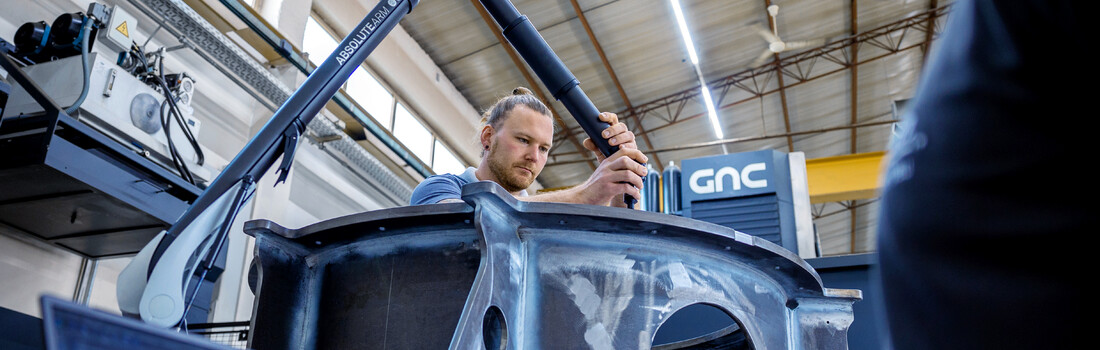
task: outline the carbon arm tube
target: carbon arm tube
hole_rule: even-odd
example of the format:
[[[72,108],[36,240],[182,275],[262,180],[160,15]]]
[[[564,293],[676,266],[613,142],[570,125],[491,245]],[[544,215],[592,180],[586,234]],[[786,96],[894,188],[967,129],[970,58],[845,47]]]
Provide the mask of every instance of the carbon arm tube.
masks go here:
[[[282,154],[290,159],[298,136],[357,68],[404,16],[409,13],[419,0],[381,0],[336,48],[329,56],[280,107],[263,127],[246,145],[168,231],[153,255],[150,271],[163,252],[180,233],[216,200],[243,178],[250,178],[258,181]],[[288,158],[279,169],[282,173],[290,170]]]
[[[612,146],[601,135],[601,131],[611,126],[598,119],[599,111],[579,86],[579,82],[553,51],[526,16],[520,14],[509,0],[479,0],[486,10],[501,28],[502,34],[516,50],[526,63],[531,67],[542,82],[551,92],[553,96],[563,104],[604,156],[609,156],[619,150],[619,146]],[[636,201],[631,195],[625,195],[624,200],[628,207],[633,208]]]

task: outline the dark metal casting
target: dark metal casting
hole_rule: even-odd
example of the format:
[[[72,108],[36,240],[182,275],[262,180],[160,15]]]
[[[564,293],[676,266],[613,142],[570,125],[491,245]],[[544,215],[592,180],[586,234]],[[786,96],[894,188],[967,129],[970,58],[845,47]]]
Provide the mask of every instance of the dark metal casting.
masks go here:
[[[651,349],[654,333],[670,315],[687,306],[701,303],[716,306],[738,322],[730,331],[740,331],[754,349],[846,349],[847,329],[853,320],[851,304],[861,299],[861,291],[824,288],[817,273],[798,256],[770,242],[710,223],[657,213],[587,205],[520,202],[492,182],[477,182],[463,188],[463,203],[411,206],[367,212],[324,221],[299,229],[288,229],[266,220],[249,221],[244,231],[256,237],[258,277],[249,348],[265,349],[422,348],[480,349],[498,342],[511,349]],[[691,344],[722,339],[721,334],[710,335]]]

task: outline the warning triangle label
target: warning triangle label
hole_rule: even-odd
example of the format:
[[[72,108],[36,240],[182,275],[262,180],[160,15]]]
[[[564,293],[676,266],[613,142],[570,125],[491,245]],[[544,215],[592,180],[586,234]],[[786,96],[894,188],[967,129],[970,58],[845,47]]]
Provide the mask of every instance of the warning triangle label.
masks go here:
[[[124,35],[124,36],[129,37],[127,23],[126,21],[123,21],[119,26],[115,28],[118,31]]]

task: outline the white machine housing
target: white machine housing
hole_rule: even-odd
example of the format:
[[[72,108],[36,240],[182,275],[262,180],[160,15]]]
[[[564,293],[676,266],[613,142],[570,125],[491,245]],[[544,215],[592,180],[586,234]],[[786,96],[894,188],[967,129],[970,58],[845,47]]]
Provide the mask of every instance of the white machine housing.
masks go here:
[[[163,94],[131,75],[101,54],[91,53],[90,90],[85,100],[71,116],[108,136],[170,170],[174,171],[168,146],[168,141],[160,124],[160,105],[164,100]],[[24,72],[64,109],[71,106],[80,95],[83,85],[83,71],[80,55],[25,67]],[[210,182],[216,174],[215,170],[206,165],[199,165],[195,150],[187,141],[179,125],[172,121],[170,128],[173,143],[190,171],[199,181]],[[22,87],[14,85],[7,107],[3,112],[3,118],[10,118],[22,114],[42,113],[44,109],[34,101]],[[186,99],[176,102],[193,135],[197,136],[201,127],[201,122],[192,116],[193,110],[190,105],[190,90]],[[147,120],[141,121],[131,115],[131,104],[138,98],[156,102],[156,108],[142,117]],[[156,124],[155,131],[148,126],[150,122]],[[143,122],[146,130],[141,129]]]

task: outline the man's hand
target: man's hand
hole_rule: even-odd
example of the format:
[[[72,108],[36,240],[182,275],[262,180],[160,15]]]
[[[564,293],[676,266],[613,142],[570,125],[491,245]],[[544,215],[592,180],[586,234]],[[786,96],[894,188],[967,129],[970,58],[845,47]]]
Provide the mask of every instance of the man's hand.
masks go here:
[[[647,163],[648,158],[638,150],[634,135],[624,123],[620,123],[615,113],[603,112],[598,116],[601,121],[607,122],[610,126],[601,132],[601,136],[605,138],[611,146],[618,146],[620,150],[608,158],[600,152],[591,138],[586,138],[582,144],[585,148],[595,153],[600,165],[586,183],[580,187],[591,186],[595,187],[579,194],[583,197],[594,196],[590,199],[597,202],[591,204],[609,205],[619,207],[626,207],[622,194],[628,194],[635,198],[640,198],[641,178],[646,175],[647,170],[642,164]],[[615,179],[619,182],[604,183]]]
[[[642,177],[646,176],[647,170],[643,164],[649,160],[637,147],[634,134],[628,130],[625,124],[618,122],[617,114],[606,112],[599,114],[599,119],[611,125],[600,133],[613,146],[619,146],[619,150],[609,157],[604,157],[591,139],[585,139],[583,146],[596,154],[600,164],[585,183],[566,190],[519,198],[524,201],[573,203],[625,207],[623,197],[624,193],[640,199],[643,182]]]
[[[571,189],[579,202],[588,204],[624,207],[623,193],[638,199],[641,195],[640,190],[644,184],[642,179],[647,173],[646,167],[641,165],[649,159],[640,151],[635,148],[620,147],[620,150],[602,161],[597,168],[585,183]]]
[[[601,136],[608,141],[609,145],[624,148],[638,149],[635,140],[635,136],[627,127],[624,123],[619,123],[616,113],[603,112],[598,116],[600,120],[611,125],[601,132]],[[597,159],[601,162],[606,158],[599,150],[591,138],[586,138],[583,143],[584,147],[596,154]]]

